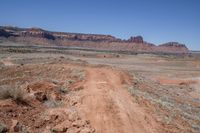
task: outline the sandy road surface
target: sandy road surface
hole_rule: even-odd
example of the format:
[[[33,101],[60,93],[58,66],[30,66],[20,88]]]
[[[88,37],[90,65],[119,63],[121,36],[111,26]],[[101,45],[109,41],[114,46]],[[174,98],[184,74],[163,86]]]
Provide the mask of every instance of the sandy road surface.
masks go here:
[[[119,71],[114,70],[105,68],[87,68],[87,78],[82,93],[82,97],[81,104],[78,108],[81,115],[87,119],[91,120],[91,125],[95,128],[98,133],[151,133],[156,132],[157,125],[154,121],[138,104],[134,103],[131,96],[128,91],[124,87],[124,83],[128,85],[130,80],[128,76],[123,73]]]

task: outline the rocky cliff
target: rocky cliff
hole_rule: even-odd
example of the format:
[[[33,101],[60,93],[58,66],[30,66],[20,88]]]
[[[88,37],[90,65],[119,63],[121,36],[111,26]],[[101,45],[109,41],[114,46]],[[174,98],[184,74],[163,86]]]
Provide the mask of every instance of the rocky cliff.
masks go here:
[[[130,37],[131,38],[127,40],[130,42],[139,43],[144,43],[143,38],[144,37],[140,36],[132,37],[134,36]]]
[[[54,32],[48,31],[38,28],[28,28],[6,27],[2,27],[1,25],[0,30],[0,38],[4,38],[4,40],[6,40],[28,44],[49,45],[57,45],[74,47],[87,48],[98,50],[106,50],[121,51],[125,51],[146,52],[187,52],[189,51],[187,47],[183,44],[181,44],[177,42],[171,42],[167,43],[157,46],[151,43],[147,42],[144,41],[142,36],[130,37],[130,39],[126,40],[122,40],[113,36],[109,35],[91,34],[72,33],[60,32]]]

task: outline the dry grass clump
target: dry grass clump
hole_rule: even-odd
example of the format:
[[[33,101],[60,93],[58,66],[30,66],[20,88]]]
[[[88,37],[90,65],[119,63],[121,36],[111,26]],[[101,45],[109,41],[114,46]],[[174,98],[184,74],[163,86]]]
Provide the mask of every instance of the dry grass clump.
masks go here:
[[[16,86],[12,87],[5,86],[1,86],[0,89],[0,99],[7,99],[11,98],[12,99],[18,103],[26,103],[26,99],[27,95],[26,91],[20,86],[21,87]]]
[[[44,104],[48,107],[51,108],[55,108],[64,106],[64,102],[62,101],[51,100],[47,100],[47,102],[46,100]]]
[[[84,80],[85,79],[85,75],[86,75],[84,70],[82,69],[73,69],[71,73],[72,77],[77,78],[80,80]]]
[[[6,133],[8,129],[7,128],[4,124],[0,123],[0,133]]]
[[[59,90],[59,92],[66,94],[69,93],[69,89],[66,87],[60,87]]]

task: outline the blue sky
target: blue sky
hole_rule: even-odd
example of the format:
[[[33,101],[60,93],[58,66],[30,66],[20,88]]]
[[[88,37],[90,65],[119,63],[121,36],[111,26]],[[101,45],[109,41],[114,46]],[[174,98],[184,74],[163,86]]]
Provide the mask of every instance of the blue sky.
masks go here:
[[[158,44],[164,43],[170,41],[177,41],[186,44],[191,50],[200,50],[200,0],[0,0],[0,25],[9,25],[21,27],[40,27],[49,30],[58,31],[87,33],[110,34],[123,39],[127,39],[131,36],[142,35],[146,41]]]

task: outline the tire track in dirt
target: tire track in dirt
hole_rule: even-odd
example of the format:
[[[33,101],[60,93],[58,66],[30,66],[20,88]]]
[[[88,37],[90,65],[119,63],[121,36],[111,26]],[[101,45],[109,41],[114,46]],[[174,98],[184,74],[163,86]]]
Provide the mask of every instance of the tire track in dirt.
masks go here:
[[[90,120],[91,124],[96,130],[99,133],[155,133],[158,125],[157,124],[152,117],[148,115],[143,108],[142,108],[136,103],[134,103],[132,97],[124,86],[123,84],[124,80],[128,82],[130,81],[127,76],[123,73],[109,68],[87,68],[86,70],[87,72],[86,81],[84,85],[84,89],[82,91],[82,96],[81,105],[77,108],[82,116]]]

